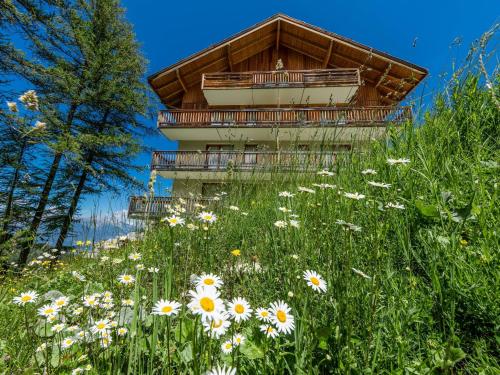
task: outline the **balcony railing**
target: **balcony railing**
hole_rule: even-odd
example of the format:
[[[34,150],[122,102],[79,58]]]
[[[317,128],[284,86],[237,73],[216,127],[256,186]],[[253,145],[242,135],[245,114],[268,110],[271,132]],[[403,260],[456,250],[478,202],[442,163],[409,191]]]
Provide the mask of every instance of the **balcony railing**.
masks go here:
[[[188,212],[194,212],[198,204],[204,206],[217,203],[217,199],[204,197],[194,198],[161,197],[161,196],[150,198],[139,196],[134,196],[130,198],[128,213],[128,218],[136,218],[147,217],[156,218],[165,216],[171,213],[170,208],[181,208]]]
[[[202,79],[202,90],[209,89],[259,88],[306,87],[345,86],[357,86],[361,85],[360,73],[358,69],[348,68],[344,69],[301,70],[279,71],[264,71],[240,72],[204,73]]]
[[[316,171],[321,168],[328,168],[334,163],[337,152],[281,151],[207,151],[157,151],[153,152],[151,169],[162,171],[234,171],[238,172],[261,171],[294,171],[301,172]]]
[[[396,107],[378,106],[376,107],[361,107],[357,108],[349,107],[309,108],[283,108],[261,109],[221,110],[208,109],[204,110],[189,109],[185,110],[165,110],[159,112],[158,123],[159,128],[180,127],[286,127],[344,126],[348,125],[365,126],[370,126],[374,124],[393,123],[399,124],[412,119],[411,106]]]

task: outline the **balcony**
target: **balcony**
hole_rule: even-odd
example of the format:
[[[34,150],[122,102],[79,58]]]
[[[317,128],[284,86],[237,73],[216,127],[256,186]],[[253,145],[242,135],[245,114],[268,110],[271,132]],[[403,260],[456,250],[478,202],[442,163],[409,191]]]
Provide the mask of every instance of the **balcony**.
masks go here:
[[[250,178],[256,174],[261,178],[270,177],[271,172],[299,172],[308,173],[331,167],[335,160],[336,152],[281,151],[185,151],[157,151],[153,152],[151,168],[155,170],[164,177],[169,178],[210,180],[229,179],[235,176],[243,179]]]
[[[358,69],[344,69],[299,70],[283,71],[270,71],[206,73],[202,75],[202,90],[209,105],[213,106],[226,105],[269,105],[312,104],[322,105],[345,104],[351,101],[361,83],[360,73]]]
[[[311,141],[323,138],[341,141],[351,141],[353,137],[361,140],[380,137],[385,133],[385,127],[390,123],[399,124],[412,119],[411,107],[373,106],[375,107],[333,107],[311,108],[287,108],[220,110],[211,109],[197,110],[177,110],[159,111],[158,126],[164,135],[173,140],[198,140],[202,141],[219,140],[243,140],[247,139],[256,140],[274,140],[279,131],[280,139],[287,140]]]
[[[141,196],[134,196],[130,198],[128,213],[128,218],[133,219],[149,218],[156,219],[164,217],[171,214],[171,208],[181,208],[187,212],[191,212],[195,211],[198,205],[206,206],[212,204],[216,204],[217,200],[213,198],[182,198],[167,196],[169,197],[159,197],[148,198]]]

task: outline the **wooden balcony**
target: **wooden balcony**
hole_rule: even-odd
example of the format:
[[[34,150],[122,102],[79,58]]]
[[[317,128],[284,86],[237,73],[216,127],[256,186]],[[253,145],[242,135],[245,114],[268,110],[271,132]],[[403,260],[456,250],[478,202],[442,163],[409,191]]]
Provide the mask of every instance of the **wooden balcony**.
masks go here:
[[[158,171],[163,177],[172,178],[218,179],[232,177],[227,174],[231,172],[244,179],[257,173],[284,172],[315,172],[321,169],[331,167],[335,160],[337,152],[281,151],[258,151],[254,152],[246,151],[157,151],[153,152],[151,168]]]
[[[215,204],[219,201],[213,198],[203,197],[193,198],[165,197],[159,196],[151,198],[147,198],[143,196],[132,196],[130,198],[128,212],[128,218],[133,219],[138,219],[147,218],[156,219],[164,217],[171,214],[171,208],[181,208],[188,212],[194,212],[198,204],[205,206]]]
[[[206,73],[202,75],[202,90],[209,105],[258,105],[281,104],[326,104],[349,103],[356,93],[361,81],[359,69],[346,68],[339,69],[272,71],[234,72]]]

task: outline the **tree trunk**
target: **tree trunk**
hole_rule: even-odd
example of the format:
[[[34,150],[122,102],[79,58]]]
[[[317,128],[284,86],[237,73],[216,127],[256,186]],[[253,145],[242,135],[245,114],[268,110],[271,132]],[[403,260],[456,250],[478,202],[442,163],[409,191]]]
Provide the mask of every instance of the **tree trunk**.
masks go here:
[[[35,241],[38,229],[41,223],[44,211],[48,202],[53,183],[55,179],[58,168],[63,156],[63,152],[57,152],[55,155],[40,198],[33,220],[30,226],[29,233],[30,238],[27,239],[24,243],[21,250],[18,262],[20,266],[24,266],[26,263],[32,246]],[[66,131],[68,131],[71,126],[77,106],[73,103],[68,113],[66,125]]]
[[[78,185],[72,198],[68,213],[65,218],[62,226],[61,231],[56,244],[56,247],[60,254],[65,240],[71,224],[82,192],[85,185],[86,180],[88,172],[86,168],[92,164],[93,157],[93,153],[90,153],[86,161],[84,169],[80,177]]]

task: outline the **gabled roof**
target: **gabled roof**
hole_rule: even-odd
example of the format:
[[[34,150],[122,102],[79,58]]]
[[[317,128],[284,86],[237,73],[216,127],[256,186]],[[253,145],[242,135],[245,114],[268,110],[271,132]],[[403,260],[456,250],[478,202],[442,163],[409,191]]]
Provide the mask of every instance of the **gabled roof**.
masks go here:
[[[298,52],[322,63],[324,68],[359,68],[363,79],[378,88],[387,104],[398,103],[428,74],[427,70],[409,62],[341,36],[282,14],[277,14],[233,36],[188,57],[148,77],[148,82],[166,106],[175,106],[181,103],[184,92],[191,87],[201,84],[202,73],[228,71],[233,66],[266,49],[284,47]]]

